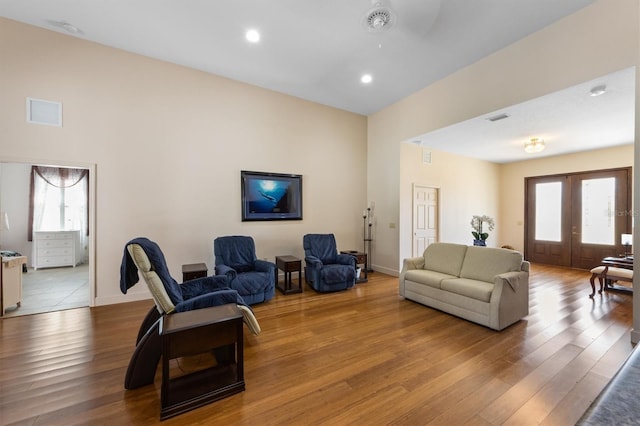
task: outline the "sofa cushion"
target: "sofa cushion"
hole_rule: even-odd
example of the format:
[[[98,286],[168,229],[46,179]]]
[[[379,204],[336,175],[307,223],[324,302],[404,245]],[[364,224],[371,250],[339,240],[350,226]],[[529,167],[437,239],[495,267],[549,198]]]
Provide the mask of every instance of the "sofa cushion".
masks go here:
[[[426,248],[424,255],[425,263],[423,267],[424,269],[458,277],[467,251],[467,246],[465,245],[448,243],[433,243]]]
[[[493,284],[488,282],[462,278],[453,278],[444,280],[441,283],[441,289],[448,292],[457,294],[485,302],[490,302],[492,292],[494,288]]]
[[[507,272],[516,272],[521,270],[522,260],[522,254],[516,251],[505,249],[474,246],[470,246],[467,250],[459,277],[462,278],[473,279],[493,283],[496,275]]]
[[[433,271],[425,270],[410,270],[405,273],[404,279],[410,281],[421,284],[429,286],[435,288],[441,288],[441,283],[444,279],[457,278],[451,275]]]

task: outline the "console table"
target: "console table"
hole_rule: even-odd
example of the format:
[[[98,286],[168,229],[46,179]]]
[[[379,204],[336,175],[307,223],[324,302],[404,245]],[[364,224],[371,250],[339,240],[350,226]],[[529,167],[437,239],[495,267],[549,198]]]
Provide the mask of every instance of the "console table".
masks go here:
[[[303,291],[301,276],[302,264],[301,260],[294,256],[276,256],[276,264],[277,268],[284,271],[284,287],[281,286],[276,272],[276,287],[284,294],[299,293]],[[298,287],[293,289],[291,274],[297,271],[298,273]]]
[[[161,420],[174,416],[245,390],[243,359],[243,316],[235,303],[171,314],[163,317],[160,324],[160,334],[162,342],[162,361]],[[183,375],[171,376],[170,363],[172,359],[212,352],[217,349],[228,350],[229,359],[214,366]]]
[[[592,291],[589,297],[593,298],[595,294],[595,279],[598,279],[600,286],[599,292],[600,294],[605,290],[611,290],[627,292],[633,292],[632,288],[626,286],[613,284],[620,281],[629,282],[633,285],[633,256],[626,256],[624,257],[606,257],[601,261],[601,265],[591,269],[591,274],[590,283]]]
[[[606,257],[602,259],[602,265],[630,270],[633,271],[633,256],[622,256],[620,257]],[[611,279],[605,279],[604,283],[607,290],[614,290],[626,292],[631,292],[634,290],[632,288],[620,285],[615,285]]]

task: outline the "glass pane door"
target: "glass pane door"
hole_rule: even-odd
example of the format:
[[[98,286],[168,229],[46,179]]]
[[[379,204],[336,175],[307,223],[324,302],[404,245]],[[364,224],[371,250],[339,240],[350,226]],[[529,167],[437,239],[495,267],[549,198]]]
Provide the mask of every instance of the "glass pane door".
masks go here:
[[[539,183],[535,185],[536,190],[535,227],[535,239],[541,241],[551,241],[560,242],[562,238],[562,182],[550,182],[548,183]]]
[[[590,179],[582,180],[582,221],[581,242],[584,244],[599,244],[614,245],[616,240],[615,237],[615,208],[616,202],[615,198],[616,182],[615,178]]]
[[[631,233],[631,168],[623,168],[567,174],[526,178],[526,195],[525,258],[533,262],[578,268],[588,270],[600,264],[604,257],[615,256],[626,253],[621,243],[621,234]]]

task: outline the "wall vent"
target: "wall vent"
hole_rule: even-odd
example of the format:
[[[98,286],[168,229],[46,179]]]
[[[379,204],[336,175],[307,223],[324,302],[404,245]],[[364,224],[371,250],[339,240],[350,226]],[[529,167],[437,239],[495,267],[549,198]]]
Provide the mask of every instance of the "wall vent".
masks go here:
[[[32,98],[26,98],[26,119],[27,123],[46,125],[58,127],[62,127],[62,104],[63,103]]]
[[[487,120],[493,122],[508,118],[509,116],[509,115],[505,113],[503,113],[490,117],[488,117]]]
[[[422,160],[423,164],[431,164],[432,162],[432,155],[431,151],[427,150],[428,149],[423,148],[422,153]]]

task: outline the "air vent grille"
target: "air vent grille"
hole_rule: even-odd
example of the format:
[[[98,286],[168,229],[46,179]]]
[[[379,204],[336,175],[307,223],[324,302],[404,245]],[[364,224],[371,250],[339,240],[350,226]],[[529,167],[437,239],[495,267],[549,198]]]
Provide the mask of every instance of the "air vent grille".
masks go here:
[[[509,115],[505,113],[503,113],[493,116],[487,118],[487,120],[493,122],[508,118],[509,116]]]

